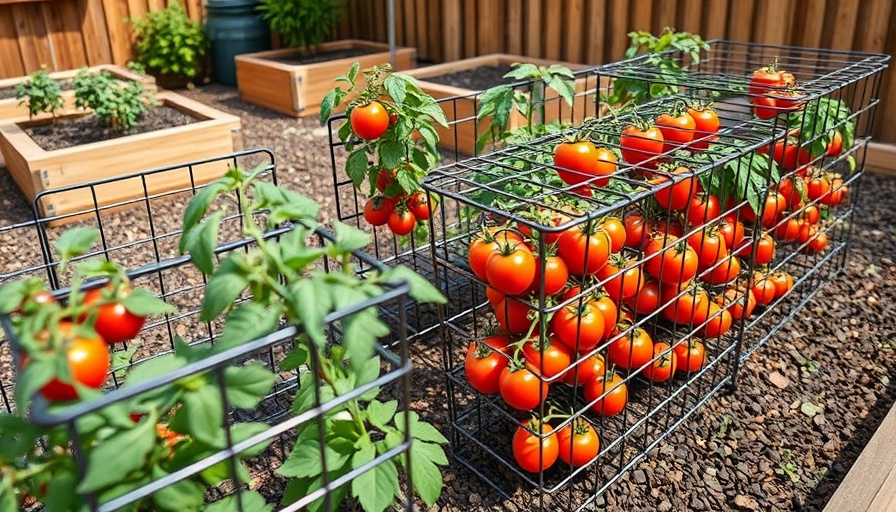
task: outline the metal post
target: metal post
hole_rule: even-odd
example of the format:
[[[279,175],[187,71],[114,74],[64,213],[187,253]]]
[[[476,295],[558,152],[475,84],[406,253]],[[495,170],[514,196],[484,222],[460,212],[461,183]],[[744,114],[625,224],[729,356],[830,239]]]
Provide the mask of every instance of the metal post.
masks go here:
[[[388,33],[388,40],[390,56],[390,63],[394,71],[396,65],[396,49],[395,14],[395,5],[394,0],[388,0],[387,5]]]

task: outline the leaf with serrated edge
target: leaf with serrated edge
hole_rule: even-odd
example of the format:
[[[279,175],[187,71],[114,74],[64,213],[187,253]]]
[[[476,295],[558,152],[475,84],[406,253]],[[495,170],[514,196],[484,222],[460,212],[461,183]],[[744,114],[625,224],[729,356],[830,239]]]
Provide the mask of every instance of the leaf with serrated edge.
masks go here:
[[[376,427],[381,430],[384,430],[395,415],[398,405],[397,400],[391,400],[384,403],[377,400],[372,400],[367,407],[368,420]]]
[[[224,379],[228,399],[233,406],[244,409],[253,409],[269,391],[274,381],[274,374],[258,361],[241,367],[229,367],[224,369]]]
[[[360,475],[352,483],[352,494],[357,499],[366,512],[380,512],[390,506],[399,492],[397,468],[392,460],[387,460],[380,464]],[[375,448],[372,444],[355,453],[352,462],[353,469],[358,468],[371,461],[375,458]]]
[[[213,320],[226,309],[231,306],[247,287],[249,283],[245,269],[244,255],[237,252],[231,252],[221,262],[209,279],[201,307],[200,321],[207,322]]]
[[[90,249],[99,236],[100,233],[98,229],[91,227],[76,227],[66,231],[56,240],[55,247],[63,262],[83,254]]]
[[[168,304],[148,290],[139,287],[133,289],[122,301],[122,305],[131,313],[135,315],[144,317],[152,315],[157,315],[176,312],[176,308]]]
[[[78,486],[78,493],[85,493],[101,489],[117,482],[125,475],[143,466],[146,458],[155,445],[156,432],[155,427],[155,422],[145,421],[135,425],[133,429],[119,432],[104,440],[92,449],[89,455],[86,474]]]

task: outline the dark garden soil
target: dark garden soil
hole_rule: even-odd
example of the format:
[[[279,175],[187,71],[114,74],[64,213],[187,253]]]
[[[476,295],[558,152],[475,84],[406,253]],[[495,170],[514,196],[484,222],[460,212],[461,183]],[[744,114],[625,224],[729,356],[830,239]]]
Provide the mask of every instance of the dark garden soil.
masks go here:
[[[597,508],[615,511],[821,510],[896,398],[896,359],[892,344],[896,330],[896,216],[896,178],[867,173],[852,200],[863,206],[854,219],[851,254],[841,276],[826,285],[802,312],[745,362],[736,393],[717,395],[599,498]],[[235,89],[214,85],[183,92],[187,96],[242,117],[245,148],[268,147],[277,155],[278,183],[316,198],[322,206],[322,221],[330,223],[337,217],[327,131],[313,118],[295,120],[240,101]],[[527,492],[508,474],[513,490],[508,501],[454,460],[443,470],[446,486],[434,511],[523,511],[535,506],[537,495]],[[412,408],[447,433],[446,394],[438,341],[430,338],[413,343]],[[2,229],[28,218],[28,205],[5,172],[0,174],[0,273],[25,266],[38,250],[28,249],[30,236]],[[115,229],[131,237],[142,236],[129,214],[115,215]],[[265,496],[277,496],[278,481],[259,480]],[[352,204],[350,188],[339,188],[341,207]],[[158,222],[173,226],[180,220],[159,214]]]
[[[286,56],[276,57],[269,57],[269,60],[296,65],[303,65],[348,58],[351,58],[369,54],[374,52],[362,49],[338,49],[316,52],[309,54],[304,54],[299,53]]]
[[[134,129],[125,130],[110,126],[95,116],[91,115],[74,118],[65,118],[53,123],[48,123],[30,127],[25,130],[35,141],[42,148],[49,151],[85,144],[190,124],[198,120],[172,107],[162,105],[149,108],[141,117],[139,123]]]
[[[441,75],[422,78],[419,80],[462,88],[474,91],[481,91],[497,85],[510,84],[521,81],[519,79],[511,78],[505,78],[504,75],[513,69],[510,65],[498,65],[494,66],[481,66],[476,68],[446,73]]]

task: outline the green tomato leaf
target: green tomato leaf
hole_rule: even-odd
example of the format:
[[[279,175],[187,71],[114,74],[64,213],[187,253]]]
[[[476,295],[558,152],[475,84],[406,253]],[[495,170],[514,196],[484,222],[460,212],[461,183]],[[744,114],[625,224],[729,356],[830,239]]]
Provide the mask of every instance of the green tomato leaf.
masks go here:
[[[443,478],[437,464],[444,460],[447,465],[447,459],[442,448],[434,444],[414,440],[411,445],[411,475],[415,491],[428,506],[433,506],[440,496],[443,486]],[[400,458],[403,462],[406,458]]]
[[[223,405],[218,387],[213,385],[204,385],[183,395],[183,405],[175,415],[182,416],[187,433],[199,441],[214,448],[225,448],[225,434],[223,426],[224,416],[224,410]]]
[[[326,459],[327,469],[331,472],[336,471],[347,465],[354,450],[352,443],[344,438],[329,438],[322,450],[318,438],[318,430],[316,422],[307,426],[299,435],[291,452],[281,467],[276,470],[277,474],[290,478],[315,478],[323,472],[322,459],[322,452]]]
[[[303,279],[290,285],[289,290],[290,308],[297,313],[310,340],[318,347],[322,347],[326,344],[325,332],[325,317],[332,308],[332,299],[326,291],[321,288],[321,283],[311,279]]]
[[[343,255],[364,248],[371,243],[371,238],[370,234],[360,229],[338,221],[333,222],[334,242],[332,249],[331,254],[336,255]]]
[[[426,422],[420,421],[419,416],[415,411],[408,412],[409,418],[411,436],[417,441],[423,441],[442,444],[447,444],[448,440],[434,427],[430,424]],[[438,458],[435,462],[442,465],[447,464],[447,459]],[[403,429],[403,422],[397,420],[397,425],[399,429]]]
[[[308,245],[307,240],[309,230],[301,225],[296,225],[293,229],[280,237],[279,245],[281,258],[288,267],[300,271],[304,270],[310,265],[318,260],[325,252],[323,248]]]
[[[266,503],[265,499],[261,495],[254,491],[244,490],[237,494],[232,495],[209,505],[203,509],[203,512],[239,512],[243,511],[248,512],[271,512],[274,506]]]
[[[164,487],[152,495],[153,503],[161,510],[176,512],[195,510],[199,510],[205,502],[205,486],[193,480],[186,479]],[[159,479],[168,475],[168,472],[157,466],[154,466],[152,472],[153,479]]]
[[[392,400],[385,403],[373,399],[368,405],[367,409],[368,421],[380,430],[385,430],[389,427],[386,425],[391,422],[397,410],[398,404],[397,400]]]
[[[224,369],[224,379],[228,399],[233,406],[244,409],[253,409],[270,390],[276,376],[260,362],[255,362],[241,367],[229,367]]]
[[[410,294],[411,298],[420,303],[429,303],[444,304],[448,301],[445,296],[428,280],[408,267],[400,265],[388,271],[384,276],[385,280],[390,280],[394,279],[407,281],[410,287]]]
[[[237,252],[230,252],[221,262],[209,279],[200,312],[200,321],[207,322],[213,320],[237,300],[249,284],[247,266],[244,254]]]
[[[320,110],[320,125],[325,126],[330,117],[333,109],[336,104],[337,104],[336,99],[338,88],[334,88],[327,93],[321,101]]]
[[[365,364],[373,354],[377,338],[386,336],[391,332],[387,325],[377,318],[376,309],[370,308],[347,317],[343,320],[344,328],[343,345],[346,350],[346,354],[350,354],[349,362],[353,369],[357,371]]]
[[[132,429],[119,432],[97,444],[90,453],[88,457],[88,468],[87,473],[77,489],[79,493],[86,493],[98,490],[119,482],[123,476],[142,467],[145,463],[146,458],[155,446],[156,438],[155,422],[144,421],[136,424]]]
[[[36,358],[30,362],[18,376],[15,391],[15,397],[17,409],[21,414],[25,414],[33,396],[46,384],[58,375],[54,359],[40,358]],[[65,361],[64,356],[61,360]]]
[[[128,374],[125,381],[125,386],[133,386],[141,382],[144,382],[181,368],[187,364],[186,359],[178,357],[173,354],[168,354],[160,357],[149,359],[139,363]]]
[[[351,152],[348,157],[345,164],[345,169],[346,173],[351,180],[356,188],[360,188],[360,186],[367,174],[368,164],[368,160],[366,150],[362,147]]]
[[[216,196],[221,193],[230,190],[234,185],[235,180],[228,175],[209,184],[198,192],[191,200],[184,212],[183,217],[183,226],[184,234],[180,240],[180,251],[182,254],[187,251],[186,240],[188,234],[200,221],[205,215],[208,209]]]
[[[52,511],[77,510],[75,503],[77,499],[76,496],[77,476],[73,473],[67,472],[54,472],[54,473],[47,486],[44,502],[45,510]],[[8,510],[1,507],[0,510]]]
[[[279,326],[280,315],[279,310],[275,307],[268,308],[261,304],[253,302],[244,302],[239,304],[227,314],[222,332],[215,345],[215,352],[221,352],[257,339],[274,332]]]
[[[309,352],[307,346],[302,343],[297,343],[293,349],[284,357],[279,366],[280,371],[291,371],[298,370],[300,367],[309,363]]]
[[[403,142],[392,140],[387,140],[380,143],[378,147],[379,164],[385,169],[395,169],[399,167],[407,156],[407,146]]]
[[[182,240],[184,251],[190,254],[192,261],[196,267],[206,275],[212,274],[214,270],[215,256],[214,251],[217,241],[219,226],[224,214],[222,210],[213,214],[199,223],[196,228],[187,232]]]
[[[388,95],[393,99],[396,104],[401,105],[404,103],[407,91],[407,82],[393,75],[388,75],[384,81],[383,85]]]
[[[60,256],[62,265],[72,259],[85,253],[91,248],[99,236],[100,233],[98,229],[91,227],[76,227],[65,231],[57,240],[55,244],[56,251]]]
[[[23,418],[8,414],[0,414],[0,461],[4,461],[9,462],[29,454],[35,447],[35,442],[42,434],[39,429]]]
[[[270,426],[264,423],[256,422],[248,422],[246,423],[237,423],[231,426],[231,431],[235,444],[243,441],[268,430]],[[271,439],[257,444],[240,453],[239,457],[243,459],[259,455],[264,452],[271,443]]]
[[[144,288],[136,287],[122,300],[122,305],[131,313],[135,315],[144,317],[152,315],[157,315],[177,312],[176,308],[168,304],[148,290]]]
[[[380,512],[389,507],[399,492],[397,468],[392,460],[387,460],[360,475],[352,482],[352,494],[359,502],[366,512]],[[352,460],[352,468],[356,469],[373,460],[376,454],[374,445],[368,445],[356,452]]]

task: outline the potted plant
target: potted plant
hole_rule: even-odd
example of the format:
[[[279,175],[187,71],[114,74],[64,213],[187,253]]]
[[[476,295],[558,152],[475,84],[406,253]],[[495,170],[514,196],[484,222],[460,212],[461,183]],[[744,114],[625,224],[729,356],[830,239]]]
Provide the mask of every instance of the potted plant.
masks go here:
[[[323,43],[341,17],[343,0],[261,0],[259,10],[274,32],[279,33],[289,48],[241,55],[235,58],[238,89],[241,97],[245,100],[294,117],[319,113],[322,99],[330,89],[333,79],[357,61],[363,69],[390,62],[389,45],[369,41],[345,40]],[[417,57],[414,48],[399,48],[396,53],[395,70],[412,69]]]
[[[157,80],[162,87],[169,88],[189,87],[198,81],[204,81],[207,75],[206,52],[208,42],[205,30],[200,23],[191,21],[184,9],[177,1],[172,1],[164,10],[147,13],[145,18],[131,19],[136,40],[134,48],[138,60]]]
[[[72,81],[74,101],[79,110],[58,111],[58,102],[46,105],[47,110],[34,118],[0,125],[0,147],[10,174],[27,197],[33,201],[46,190],[79,184],[233,152],[240,125],[240,119],[171,92],[152,93],[141,82],[123,82],[116,80],[108,72],[94,73],[84,71]],[[139,180],[127,180],[98,186],[92,191],[86,188],[52,195],[39,201],[40,214],[48,217],[66,215],[115,204],[144,195],[144,184],[150,193],[184,187],[218,178],[226,168],[225,163],[194,168],[192,173],[184,172],[153,176],[144,183]],[[56,83],[32,80],[27,87],[31,93],[26,104],[47,95]]]

